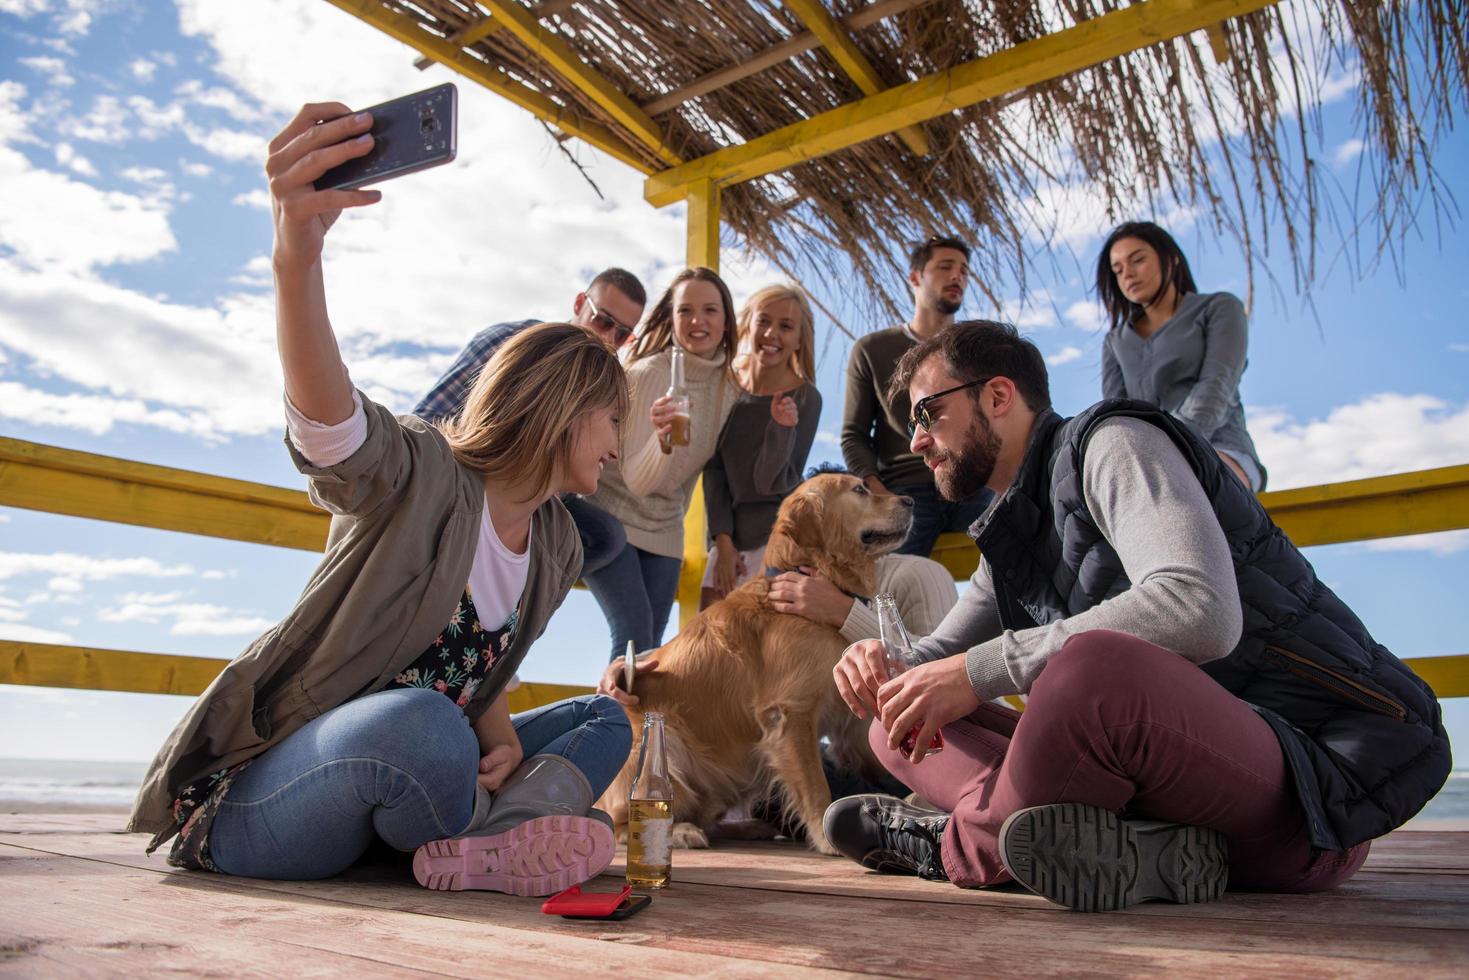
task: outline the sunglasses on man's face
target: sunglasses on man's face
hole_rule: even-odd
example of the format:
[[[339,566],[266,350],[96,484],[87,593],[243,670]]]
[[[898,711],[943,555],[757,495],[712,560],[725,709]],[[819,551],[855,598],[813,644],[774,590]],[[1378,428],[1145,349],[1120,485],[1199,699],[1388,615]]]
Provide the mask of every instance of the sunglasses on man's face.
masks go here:
[[[909,420],[907,429],[910,440],[916,436],[919,427],[930,432],[934,421],[931,408],[936,401],[948,395],[973,387],[987,384],[995,376],[987,376],[967,383],[928,395],[914,404],[912,415]]]
[[[605,311],[601,311],[591,297],[587,294],[586,301],[591,311],[590,322],[600,330],[612,335],[614,347],[619,347],[627,341],[634,333],[634,328],[623,325]]]

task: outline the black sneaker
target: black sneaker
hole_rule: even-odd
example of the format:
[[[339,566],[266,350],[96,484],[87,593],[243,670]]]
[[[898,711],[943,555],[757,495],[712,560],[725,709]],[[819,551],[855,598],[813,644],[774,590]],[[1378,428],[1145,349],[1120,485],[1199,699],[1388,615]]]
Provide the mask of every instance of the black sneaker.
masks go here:
[[[823,822],[826,835],[832,846],[864,867],[884,873],[916,875],[929,880],[948,881],[940,855],[942,836],[949,820],[949,814],[914,807],[895,797],[879,794],[867,794],[838,799],[826,811]]]
[[[1023,886],[1057,903],[1077,911],[1110,911],[1152,899],[1194,904],[1218,899],[1226,889],[1228,868],[1226,841],[1218,831],[1175,823],[1121,818],[1109,811],[1087,804],[1064,803],[1023,809],[1011,815],[1002,826],[999,838],[1000,857],[1009,873]]]

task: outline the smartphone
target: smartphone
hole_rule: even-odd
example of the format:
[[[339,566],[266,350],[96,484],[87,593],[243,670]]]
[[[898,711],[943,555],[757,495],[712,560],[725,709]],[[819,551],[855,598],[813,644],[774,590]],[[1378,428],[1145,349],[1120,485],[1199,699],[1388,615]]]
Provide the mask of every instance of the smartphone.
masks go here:
[[[317,190],[358,188],[453,161],[457,151],[457,89],[453,83],[445,83],[429,89],[370,107],[373,121],[370,131],[375,139],[374,147],[364,156],[347,161],[325,173],[313,182]]]

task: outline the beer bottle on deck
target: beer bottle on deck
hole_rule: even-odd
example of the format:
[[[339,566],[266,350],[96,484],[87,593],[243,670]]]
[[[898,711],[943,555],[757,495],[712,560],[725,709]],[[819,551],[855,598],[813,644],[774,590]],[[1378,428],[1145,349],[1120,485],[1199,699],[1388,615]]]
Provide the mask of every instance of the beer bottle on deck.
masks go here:
[[[672,783],[668,773],[666,760],[664,720],[662,712],[648,711],[644,715],[636,776],[630,789],[627,855],[627,883],[635,887],[662,888],[668,884],[671,876]]]

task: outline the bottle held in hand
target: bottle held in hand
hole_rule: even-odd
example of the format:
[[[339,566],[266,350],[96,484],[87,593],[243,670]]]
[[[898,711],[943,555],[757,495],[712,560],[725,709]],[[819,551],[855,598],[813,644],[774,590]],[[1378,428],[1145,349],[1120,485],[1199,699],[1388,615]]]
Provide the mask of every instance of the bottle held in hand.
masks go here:
[[[662,713],[649,711],[644,716],[637,772],[630,791],[627,854],[627,883],[642,888],[662,888],[668,886],[671,876],[672,784],[667,771],[664,737],[664,721]]]
[[[884,645],[884,655],[890,679],[905,671],[915,664],[911,641],[898,611],[894,596],[890,592],[876,595],[874,600],[878,617],[880,638]],[[905,756],[912,757],[919,730],[916,726],[904,736],[899,748]],[[934,754],[942,750],[944,746],[942,731],[935,733],[927,749],[927,754]]]
[[[666,394],[673,402],[674,413],[671,430],[661,443],[664,454],[671,453],[674,446],[689,446],[691,433],[690,404],[685,379],[684,351],[675,345],[671,351],[671,382]]]

